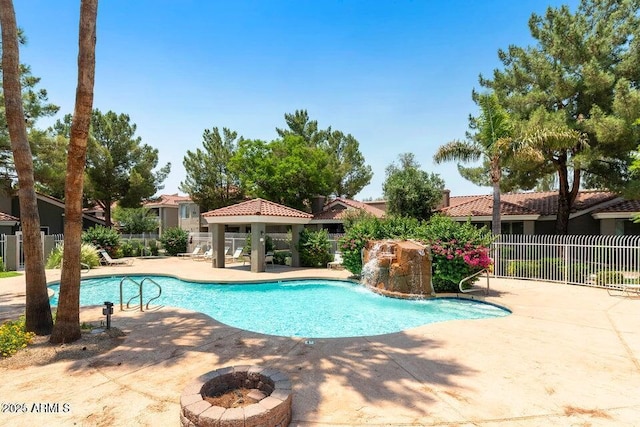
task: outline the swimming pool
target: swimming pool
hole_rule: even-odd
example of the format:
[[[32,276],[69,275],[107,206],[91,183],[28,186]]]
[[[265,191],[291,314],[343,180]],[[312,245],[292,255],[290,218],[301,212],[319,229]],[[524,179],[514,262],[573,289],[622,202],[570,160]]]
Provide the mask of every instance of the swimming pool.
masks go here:
[[[476,319],[506,316],[510,311],[497,306],[480,302],[453,298],[442,298],[422,300],[402,300],[379,295],[358,284],[343,281],[321,280],[302,280],[248,284],[210,284],[190,282],[171,277],[151,276],[162,288],[162,296],[152,303],[183,308],[204,313],[220,322],[241,329],[270,335],[315,338],[370,336],[396,332],[430,323],[460,319]],[[116,276],[81,280],[80,305],[103,305],[105,301],[115,302],[114,316],[117,320],[119,300],[119,287],[122,277]],[[137,286],[126,280],[123,285],[125,300],[137,294]],[[154,296],[156,291],[145,283],[145,301]],[[58,285],[50,285],[55,294],[51,300],[51,305],[57,305]],[[143,277],[128,276],[139,282]]]

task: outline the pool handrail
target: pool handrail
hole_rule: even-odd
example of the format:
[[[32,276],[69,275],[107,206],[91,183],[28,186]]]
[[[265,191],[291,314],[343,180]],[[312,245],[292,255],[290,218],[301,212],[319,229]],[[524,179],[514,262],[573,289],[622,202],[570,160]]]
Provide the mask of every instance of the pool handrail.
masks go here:
[[[484,289],[480,288],[475,288],[463,289],[463,283],[483,273],[486,273],[486,284],[485,295],[489,294],[490,287],[489,282],[489,270],[485,268],[466,277],[462,279],[459,283],[459,289],[461,293],[467,293],[481,291]]]
[[[128,276],[124,276],[121,280],[119,285],[120,295],[120,310],[124,311],[123,285],[126,280],[130,281],[138,287],[138,293],[129,299],[126,304],[126,309],[129,309],[131,301],[139,297],[139,308],[142,313],[145,306],[148,311],[149,305],[153,300],[157,299],[161,296],[162,292],[162,288],[157,282],[152,279],[148,277],[143,278],[140,283]],[[148,300],[146,305],[144,305],[143,300],[143,284],[147,280],[155,285],[158,289],[158,293],[159,294]]]

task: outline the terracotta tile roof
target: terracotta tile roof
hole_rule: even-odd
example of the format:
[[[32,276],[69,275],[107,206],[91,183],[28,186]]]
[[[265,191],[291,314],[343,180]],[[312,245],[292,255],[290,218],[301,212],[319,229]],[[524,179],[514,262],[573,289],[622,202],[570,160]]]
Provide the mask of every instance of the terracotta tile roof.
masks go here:
[[[184,201],[191,201],[191,198],[188,196],[181,196],[177,194],[161,195],[156,198],[146,201],[143,205],[146,207],[158,207],[162,206],[171,207],[177,207],[179,202]]]
[[[449,200],[449,207],[455,206],[457,205],[466,203],[472,200],[474,200],[482,196],[475,195],[471,195],[469,196],[451,196]]]
[[[19,218],[13,216],[9,214],[2,212],[0,212],[0,221],[19,221]]]
[[[558,194],[555,190],[550,192],[506,193],[501,195],[501,215],[526,215],[537,214],[542,216],[553,215],[557,214],[558,200]],[[451,216],[490,216],[492,211],[492,195],[452,197],[450,207],[440,209],[441,212]],[[596,190],[588,190],[579,192],[571,212],[584,210],[614,199],[619,196],[612,192]]]
[[[229,206],[206,212],[201,215],[204,217],[227,216],[253,216],[257,215],[277,217],[308,218],[312,218],[311,214],[301,211],[263,199],[257,198]]]
[[[317,213],[313,217],[314,221],[323,220],[341,220],[348,211],[355,209],[363,210],[379,218],[384,217],[385,211],[362,202],[344,198],[335,198],[324,206],[322,211]]]
[[[598,209],[593,212],[598,213],[609,213],[626,212],[630,212],[634,213],[636,212],[640,212],[640,200],[624,200],[617,203]]]
[[[440,211],[447,215],[456,217],[475,216],[491,216],[493,211],[493,196],[475,196],[474,198],[470,198],[466,201],[447,208],[444,208]],[[501,215],[536,215],[537,213],[527,208],[510,202],[501,198]]]

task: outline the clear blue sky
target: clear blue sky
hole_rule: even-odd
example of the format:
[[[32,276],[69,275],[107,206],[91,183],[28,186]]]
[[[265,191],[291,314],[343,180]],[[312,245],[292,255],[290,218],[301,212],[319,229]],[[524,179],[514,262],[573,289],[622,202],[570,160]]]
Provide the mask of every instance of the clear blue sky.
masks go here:
[[[490,189],[477,187],[460,177],[454,163],[435,166],[431,159],[437,147],[451,140],[465,137],[468,115],[478,112],[470,97],[473,88],[479,89],[478,74],[488,75],[500,65],[496,51],[511,44],[523,46],[532,44],[527,22],[532,12],[543,13],[549,5],[569,4],[574,11],[578,0],[470,0],[424,1],[326,0],[226,0],[101,0],[98,13],[97,59],[94,108],[129,114],[143,142],[159,149],[161,163],[172,162],[172,171],[161,193],[174,193],[185,176],[182,160],[186,152],[202,146],[203,129],[228,127],[246,138],[275,139],[275,127],[285,127],[284,114],[305,108],[322,129],[329,126],[354,136],[375,176],[356,198],[381,197],[386,167],[402,153],[413,152],[423,170],[440,174],[453,195],[488,194]],[[77,50],[79,1],[21,0],[14,1],[18,24],[24,31],[29,43],[21,49],[21,62],[29,64],[53,103],[62,107],[58,117],[73,112],[77,71]]]

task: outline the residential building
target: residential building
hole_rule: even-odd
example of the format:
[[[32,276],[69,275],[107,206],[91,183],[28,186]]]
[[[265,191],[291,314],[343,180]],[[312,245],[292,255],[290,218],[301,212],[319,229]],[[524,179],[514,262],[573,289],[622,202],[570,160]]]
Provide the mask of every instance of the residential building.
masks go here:
[[[568,230],[569,234],[640,234],[640,226],[629,220],[634,214],[640,212],[640,202],[626,200],[613,192],[598,190],[579,191],[570,215]],[[507,193],[502,194],[500,203],[502,234],[555,234],[555,225],[558,202],[558,191],[542,192]],[[477,195],[475,196],[453,196],[449,198],[449,205],[441,207],[438,211],[458,221],[471,221],[474,225],[491,227],[493,207],[493,195]]]

